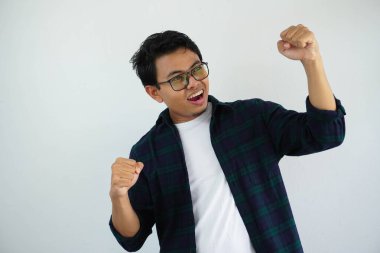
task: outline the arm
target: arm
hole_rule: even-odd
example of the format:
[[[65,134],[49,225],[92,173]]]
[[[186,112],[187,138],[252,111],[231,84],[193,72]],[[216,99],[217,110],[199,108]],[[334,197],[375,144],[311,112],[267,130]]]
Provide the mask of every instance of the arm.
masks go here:
[[[338,146],[343,142],[345,135],[345,119],[344,121],[345,110],[338,99],[334,98],[334,102],[337,107],[335,111],[329,110],[322,110],[315,107],[311,104],[309,97],[306,97],[306,113],[302,113],[292,110],[288,110],[279,104],[269,101],[259,100],[261,105],[263,121],[270,136],[279,159],[285,155],[292,156],[300,156],[318,152]]]
[[[279,52],[289,59],[296,60],[300,60],[303,65],[307,76],[309,97],[312,105],[317,108],[323,110],[336,110],[335,100],[325,72],[321,55],[319,49],[318,43],[313,33],[306,27],[300,24],[299,25],[290,27],[282,32],[280,36],[282,40],[278,41],[278,48]]]
[[[308,83],[308,88],[309,98],[312,105],[317,108],[323,110],[329,110],[336,111],[336,105],[332,90],[329,85],[325,72],[321,55],[318,58],[312,61],[302,61],[307,77]]]
[[[128,195],[123,198],[117,197],[111,198],[112,204],[112,223],[114,227],[122,236],[127,237],[132,237],[136,235],[140,227],[140,222],[138,217],[131,205]]]
[[[119,168],[117,167],[113,168],[113,177],[120,171],[124,172],[127,170],[126,163],[134,163],[131,169],[135,173],[133,177],[126,175],[119,176],[122,180],[113,179],[112,182],[122,182],[116,184],[121,184],[125,178],[126,182],[118,187],[111,187],[110,195],[112,203],[112,214],[109,221],[109,224],[111,231],[118,242],[126,251],[133,252],[139,250],[143,245],[148,236],[152,233],[152,228],[155,222],[153,206],[147,179],[142,168],[143,164],[139,162],[139,167],[133,158],[138,160],[138,157],[133,154],[133,149],[132,147],[131,155],[131,159],[123,159],[123,167]],[[128,179],[134,178],[132,181],[128,181]]]
[[[345,123],[344,119],[345,111],[339,100],[335,98],[327,80],[317,42],[312,32],[302,25],[298,25],[289,27],[280,34],[282,40],[278,41],[278,48],[279,52],[289,59],[301,61],[307,75],[309,95],[306,100],[307,113],[299,113],[295,111],[285,109],[281,105],[268,101],[263,102],[263,110],[264,121],[270,134],[279,157],[286,155],[295,156],[309,154],[318,152],[338,146],[342,143],[345,135]]]
[[[111,231],[118,242],[124,249],[130,252],[134,252],[140,249],[143,245],[148,237],[152,232],[152,228],[155,222],[153,207],[145,187],[146,183],[141,174],[138,181],[136,183],[128,192],[128,201],[114,202],[113,200],[112,214],[109,221],[109,224]]]

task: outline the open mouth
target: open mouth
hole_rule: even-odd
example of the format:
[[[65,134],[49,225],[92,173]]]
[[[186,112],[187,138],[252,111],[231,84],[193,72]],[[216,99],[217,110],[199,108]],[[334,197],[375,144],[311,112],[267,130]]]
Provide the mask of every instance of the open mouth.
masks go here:
[[[204,92],[205,91],[201,90],[197,92],[192,95],[188,98],[186,99],[193,102],[200,100],[203,96]]]

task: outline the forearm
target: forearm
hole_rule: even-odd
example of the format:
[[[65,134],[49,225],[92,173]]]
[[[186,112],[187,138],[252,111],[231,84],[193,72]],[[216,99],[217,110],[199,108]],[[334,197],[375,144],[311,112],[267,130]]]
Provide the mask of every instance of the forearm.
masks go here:
[[[112,203],[112,222],[117,231],[124,236],[129,237],[133,237],[138,231],[140,227],[140,222],[138,217],[131,205],[128,196],[125,198],[117,198],[111,199]]]
[[[318,56],[315,60],[305,61],[301,61],[304,67],[307,76],[309,97],[311,104],[315,107],[322,110],[336,110],[336,105],[332,90],[331,89],[324,69],[323,62],[321,56]]]

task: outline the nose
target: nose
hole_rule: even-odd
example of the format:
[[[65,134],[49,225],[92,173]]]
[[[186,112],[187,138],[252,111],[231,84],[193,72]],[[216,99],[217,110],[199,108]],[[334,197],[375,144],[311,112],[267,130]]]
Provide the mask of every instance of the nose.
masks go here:
[[[186,88],[188,89],[192,89],[197,88],[198,84],[199,86],[200,81],[197,81],[192,75],[188,75],[189,81],[187,82],[189,82]]]

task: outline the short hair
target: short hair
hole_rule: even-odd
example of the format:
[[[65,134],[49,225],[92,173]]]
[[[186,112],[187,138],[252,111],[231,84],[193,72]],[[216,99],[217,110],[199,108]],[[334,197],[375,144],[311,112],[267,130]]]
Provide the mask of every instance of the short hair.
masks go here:
[[[198,47],[186,34],[170,30],[168,30],[160,33],[156,33],[151,35],[145,39],[136,53],[132,57],[130,60],[137,75],[140,79],[143,85],[144,86],[157,84],[157,81],[155,61],[159,57],[173,52],[180,48],[185,48],[190,50],[197,54],[200,60],[202,61],[202,56],[200,51]]]

